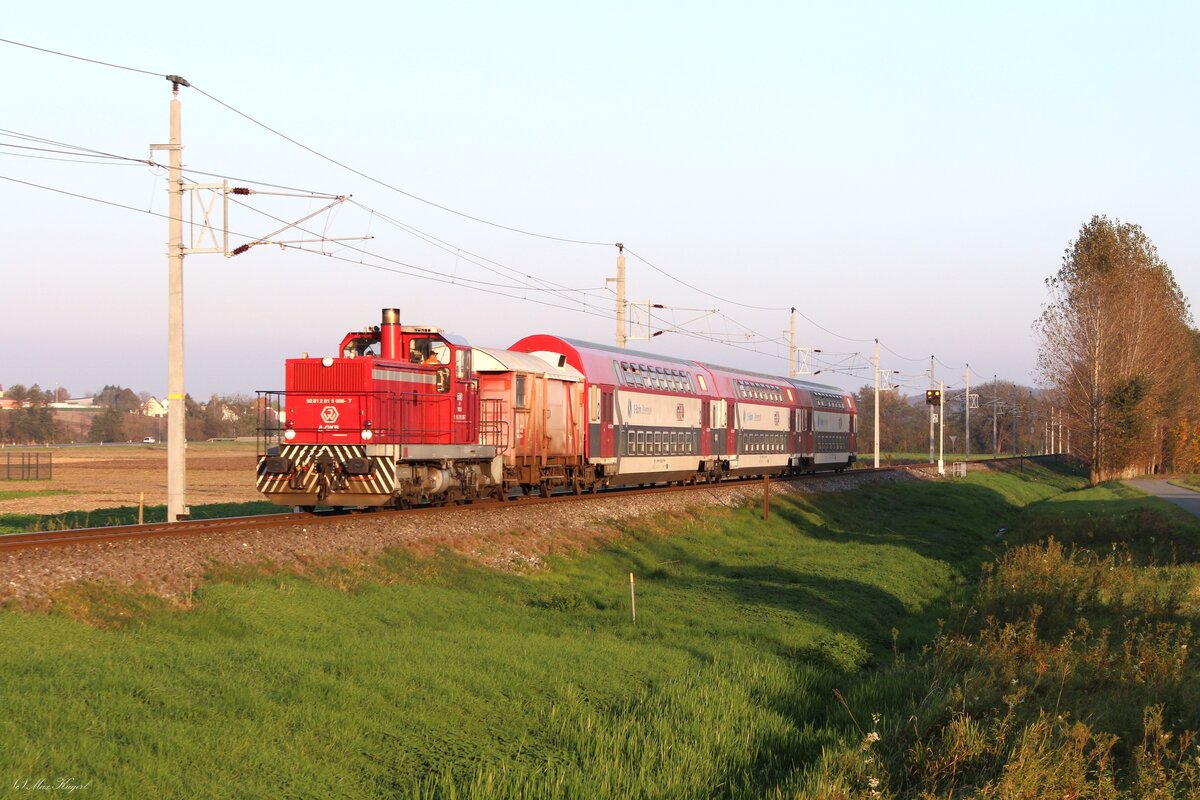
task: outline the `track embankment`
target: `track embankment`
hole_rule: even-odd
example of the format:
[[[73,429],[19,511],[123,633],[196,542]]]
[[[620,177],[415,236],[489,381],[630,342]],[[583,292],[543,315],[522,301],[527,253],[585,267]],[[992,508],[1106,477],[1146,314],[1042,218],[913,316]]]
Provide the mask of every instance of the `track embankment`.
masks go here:
[[[283,519],[291,516],[244,518],[232,525],[159,532],[153,538],[105,535],[104,530],[57,532],[67,538],[96,533],[96,538],[56,542],[53,546],[0,550],[0,601],[30,607],[49,606],[55,593],[72,583],[96,581],[127,585],[163,597],[187,596],[216,564],[240,568],[259,565],[298,570],[361,561],[398,547],[429,555],[445,548],[497,568],[518,571],[540,568],[548,554],[572,552],[617,537],[621,525],[637,518],[696,511],[707,506],[731,507],[762,496],[762,481],[746,481],[677,490],[610,494],[386,513]],[[825,476],[796,481],[771,481],[772,495],[853,489],[865,478],[893,481],[916,479],[908,471],[900,470]]]

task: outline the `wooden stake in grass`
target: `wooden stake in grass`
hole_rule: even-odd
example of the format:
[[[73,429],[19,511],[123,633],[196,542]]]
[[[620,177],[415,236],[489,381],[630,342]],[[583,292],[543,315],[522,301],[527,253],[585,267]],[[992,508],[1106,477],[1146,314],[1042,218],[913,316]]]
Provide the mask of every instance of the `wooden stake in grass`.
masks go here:
[[[764,480],[763,485],[764,489],[763,502],[763,517],[764,521],[769,520],[770,500],[770,479],[769,475],[764,475]]]
[[[629,575],[630,582],[631,604],[631,612],[632,624],[636,625],[636,602],[635,587],[634,574],[632,571]]]
[[[139,495],[138,520],[138,524],[140,525],[144,524],[144,492],[140,492]]]

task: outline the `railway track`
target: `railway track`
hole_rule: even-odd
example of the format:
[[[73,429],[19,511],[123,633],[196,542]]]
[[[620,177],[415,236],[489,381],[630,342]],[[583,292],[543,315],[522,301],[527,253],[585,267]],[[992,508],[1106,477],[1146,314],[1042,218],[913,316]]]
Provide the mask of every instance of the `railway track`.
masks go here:
[[[0,551],[49,546],[107,542],[133,538],[149,538],[168,535],[188,535],[244,529],[248,527],[269,527],[294,524],[298,521],[311,521],[315,515],[298,513],[283,513],[246,517],[234,517],[184,521],[173,523],[154,523],[139,525],[112,526],[23,533],[0,536]]]
[[[128,539],[144,539],[172,536],[188,536],[307,524],[318,524],[343,520],[348,516],[369,513],[365,511],[323,511],[319,512],[287,513],[157,523],[10,534],[0,536],[0,551],[113,542]],[[660,485],[645,487],[624,487],[608,490],[597,495],[558,494],[548,498],[530,496],[520,499],[520,506],[527,507],[539,504],[570,502],[598,497],[610,497],[615,493],[631,495],[671,492],[702,491],[715,488],[761,482],[759,478],[747,478],[714,484]],[[391,515],[435,514],[450,510],[477,510],[481,512],[508,504],[492,500],[465,505],[433,506],[399,510],[373,510],[369,512],[372,517],[385,517]],[[868,479],[881,473],[918,471],[928,472],[936,468],[929,464],[914,464],[868,469],[851,470],[837,475],[842,478]],[[1004,458],[975,463],[1011,462],[1025,459],[1038,460],[1055,456],[1025,456]],[[818,473],[811,475],[782,479],[789,482],[831,477],[835,473]]]

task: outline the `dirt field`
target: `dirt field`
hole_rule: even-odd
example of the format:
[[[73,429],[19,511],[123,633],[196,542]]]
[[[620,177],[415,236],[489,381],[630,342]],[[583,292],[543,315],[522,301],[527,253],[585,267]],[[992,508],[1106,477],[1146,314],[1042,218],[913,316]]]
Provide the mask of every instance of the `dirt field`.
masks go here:
[[[166,502],[167,453],[164,445],[114,446],[48,448],[53,454],[53,479],[48,481],[0,481],[0,491],[64,490],[71,494],[0,501],[0,513],[58,514],[70,511],[137,505],[140,492],[145,492],[146,505],[160,505]],[[189,443],[187,457],[187,503],[192,506],[220,502],[242,502],[262,499],[255,489],[255,445],[251,443]]]

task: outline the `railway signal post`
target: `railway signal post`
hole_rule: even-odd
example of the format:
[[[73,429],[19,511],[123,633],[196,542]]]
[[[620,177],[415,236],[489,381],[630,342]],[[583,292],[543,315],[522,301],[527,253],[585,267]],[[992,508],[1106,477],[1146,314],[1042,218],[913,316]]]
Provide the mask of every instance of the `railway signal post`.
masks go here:
[[[945,417],[944,380],[939,383],[938,397],[939,409],[938,419],[939,443],[938,459],[937,463],[939,476],[945,476],[944,461],[944,421]]]

